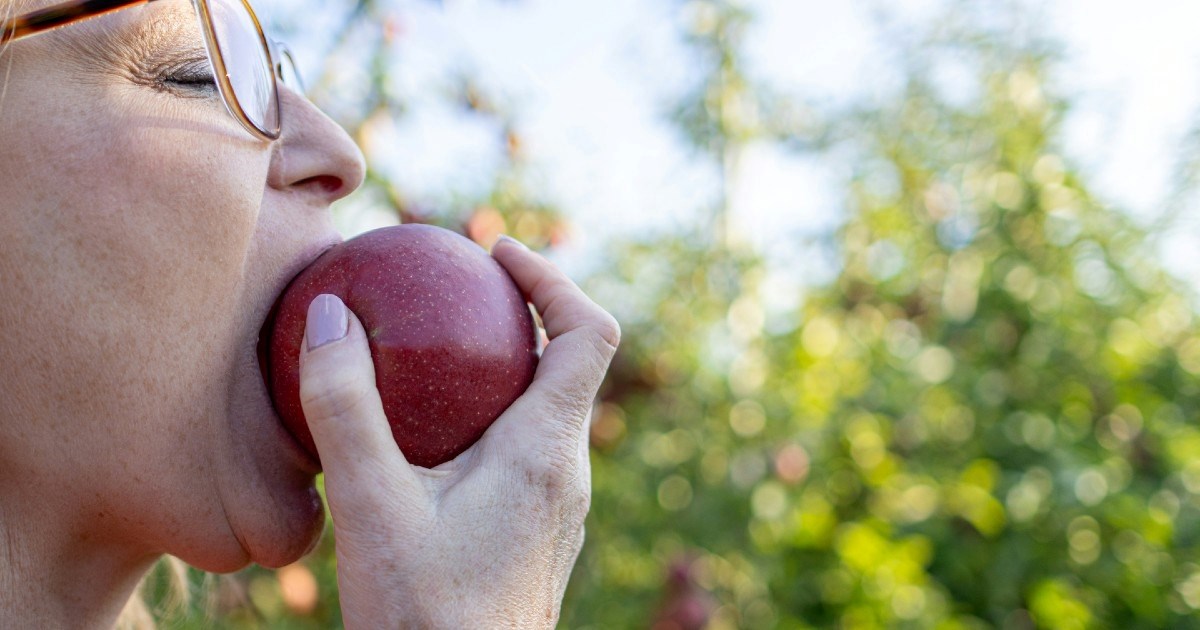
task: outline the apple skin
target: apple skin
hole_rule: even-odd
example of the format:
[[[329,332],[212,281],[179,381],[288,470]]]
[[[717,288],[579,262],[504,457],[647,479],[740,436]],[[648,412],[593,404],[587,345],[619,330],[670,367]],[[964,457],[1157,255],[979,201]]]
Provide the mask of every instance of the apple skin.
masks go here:
[[[454,232],[433,226],[405,225],[371,231],[329,249],[298,275],[282,293],[263,331],[269,340],[265,365],[267,383],[275,406],[285,426],[318,462],[319,456],[302,411],[299,392],[299,359],[309,305],[319,294],[335,294],[360,318],[367,335],[383,407],[398,445],[410,464],[430,468],[453,459],[473,444],[531,383],[538,361],[536,328],[525,299],[505,270],[481,247]]]

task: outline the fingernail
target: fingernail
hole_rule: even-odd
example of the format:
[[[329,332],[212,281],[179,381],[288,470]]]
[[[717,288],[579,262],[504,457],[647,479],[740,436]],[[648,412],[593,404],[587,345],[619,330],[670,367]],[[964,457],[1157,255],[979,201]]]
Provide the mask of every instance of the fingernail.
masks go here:
[[[497,242],[504,242],[509,243],[518,247],[528,250],[527,246],[519,241],[509,236],[501,234]]]
[[[306,327],[307,333],[308,350],[311,351],[345,337],[348,330],[347,310],[343,303],[337,296],[322,294],[312,301],[308,309]]]

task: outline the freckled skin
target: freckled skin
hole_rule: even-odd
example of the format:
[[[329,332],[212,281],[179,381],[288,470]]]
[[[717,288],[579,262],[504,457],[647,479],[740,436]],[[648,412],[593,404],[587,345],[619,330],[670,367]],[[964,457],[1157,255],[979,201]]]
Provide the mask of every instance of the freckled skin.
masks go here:
[[[297,277],[280,298],[272,324],[268,324],[269,383],[274,403],[288,428],[315,459],[317,451],[301,410],[299,391],[299,359],[308,305],[322,293],[338,295],[361,320],[366,330],[385,411],[398,444],[410,463],[429,468],[453,459],[478,440],[497,417],[524,392],[532,380],[537,364],[537,344],[533,320],[526,301],[503,268],[478,245],[452,232],[431,226],[409,225],[375,230],[330,249]]]

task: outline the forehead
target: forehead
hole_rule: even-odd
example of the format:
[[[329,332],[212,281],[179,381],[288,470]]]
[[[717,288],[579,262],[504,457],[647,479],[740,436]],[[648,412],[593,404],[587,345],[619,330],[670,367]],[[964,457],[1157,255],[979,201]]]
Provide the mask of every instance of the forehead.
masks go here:
[[[59,35],[73,40],[86,33],[94,36],[151,37],[176,34],[181,26],[195,21],[192,3],[187,0],[158,0],[154,2],[136,4],[72,23],[49,34],[49,39]],[[0,0],[0,17],[15,16],[68,3],[63,0]]]
[[[182,38],[199,36],[194,8],[189,0],[158,0],[147,4],[136,4],[73,23],[28,40],[30,49],[64,49],[68,52],[94,54],[119,52],[120,48],[152,46],[159,43],[181,43]],[[0,17],[14,16],[63,4],[65,0],[0,0]]]

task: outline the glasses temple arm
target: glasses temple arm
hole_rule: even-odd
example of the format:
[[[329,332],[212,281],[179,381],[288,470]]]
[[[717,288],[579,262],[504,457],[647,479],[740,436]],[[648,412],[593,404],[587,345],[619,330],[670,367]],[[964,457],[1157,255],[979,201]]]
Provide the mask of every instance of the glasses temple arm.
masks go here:
[[[131,6],[153,2],[158,0],[71,0],[19,16],[0,26],[0,44],[57,28],[76,22],[95,17]]]

